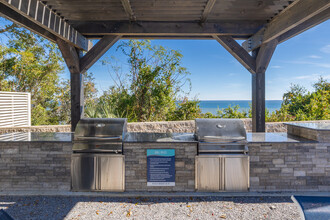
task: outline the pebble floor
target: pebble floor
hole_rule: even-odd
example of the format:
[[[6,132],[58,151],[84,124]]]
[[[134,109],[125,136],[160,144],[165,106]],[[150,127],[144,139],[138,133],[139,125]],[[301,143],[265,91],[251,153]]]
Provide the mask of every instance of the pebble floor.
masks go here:
[[[194,197],[172,198],[141,197],[127,198],[94,197],[78,196],[64,197],[66,196],[0,196],[0,209],[5,209],[15,220],[36,219],[48,220],[55,219],[86,219],[90,220],[99,219],[172,219],[221,219],[232,219],[236,220],[245,219],[279,219],[283,220],[288,219],[299,219],[298,209],[289,197]]]

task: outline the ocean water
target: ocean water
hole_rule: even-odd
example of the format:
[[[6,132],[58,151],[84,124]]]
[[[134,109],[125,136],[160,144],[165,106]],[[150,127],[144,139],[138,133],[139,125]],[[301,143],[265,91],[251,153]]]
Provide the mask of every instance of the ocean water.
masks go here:
[[[199,105],[202,111],[202,113],[206,113],[209,112],[213,114],[216,114],[218,110],[222,110],[230,105],[230,106],[234,107],[235,105],[239,105],[239,111],[248,111],[250,107],[250,104],[252,104],[252,101],[248,100],[200,100],[200,101]],[[266,107],[270,113],[280,109],[282,101],[283,100],[266,100]]]

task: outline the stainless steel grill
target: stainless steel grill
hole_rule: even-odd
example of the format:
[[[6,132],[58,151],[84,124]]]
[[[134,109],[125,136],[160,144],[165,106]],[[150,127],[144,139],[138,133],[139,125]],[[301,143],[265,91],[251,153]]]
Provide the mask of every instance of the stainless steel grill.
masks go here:
[[[81,119],[77,125],[74,136],[73,151],[71,165],[72,190],[77,191],[124,191],[125,181],[125,156],[123,155],[123,139],[127,130],[127,119],[123,118],[109,119]]]
[[[198,141],[198,155],[195,162],[196,170],[196,189],[200,191],[246,191],[249,187],[249,160],[247,143],[246,138],[246,133],[243,122],[238,119],[195,119],[196,129],[195,137]]]
[[[107,118],[103,119],[99,118],[90,118],[86,119],[81,119],[77,125],[74,136],[74,140],[73,149],[74,152],[97,153],[105,152],[108,153],[122,153],[123,138],[127,130],[127,119],[123,118]]]
[[[195,136],[198,141],[198,153],[242,153],[246,154],[248,152],[246,137],[246,132],[244,127],[244,123],[238,119],[196,119],[195,121],[196,131]]]

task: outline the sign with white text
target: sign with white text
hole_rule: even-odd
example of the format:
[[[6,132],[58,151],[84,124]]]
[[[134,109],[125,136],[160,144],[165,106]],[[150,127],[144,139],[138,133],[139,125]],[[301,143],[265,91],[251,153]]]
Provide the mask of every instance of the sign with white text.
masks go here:
[[[175,186],[175,149],[147,149],[147,186]]]

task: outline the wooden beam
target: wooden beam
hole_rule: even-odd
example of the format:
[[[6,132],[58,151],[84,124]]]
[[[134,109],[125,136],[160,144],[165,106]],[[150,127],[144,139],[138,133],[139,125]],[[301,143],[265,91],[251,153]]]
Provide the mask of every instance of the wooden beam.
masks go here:
[[[256,60],[252,57],[250,55],[247,51],[243,48],[230,36],[222,36],[214,35],[213,37],[232,55],[250,72],[252,73],[256,73]]]
[[[262,45],[259,50],[256,59],[256,73],[266,72],[267,68],[275,50],[278,44],[278,42],[276,39]]]
[[[133,11],[129,0],[121,0],[121,2],[125,11],[128,16],[130,21],[135,21],[136,19],[136,18]]]
[[[251,22],[241,21],[222,21],[217,23],[213,22],[208,22],[201,25],[197,22],[134,22],[125,22],[103,21],[88,22],[78,21],[72,21],[71,23],[78,31],[84,35],[96,36],[113,35],[124,35],[137,36],[144,35],[155,36],[159,35],[174,36],[196,36],[207,35],[209,36],[214,34],[219,35],[231,35],[240,36],[238,35],[250,36],[257,32],[264,24],[260,21]]]
[[[83,116],[84,112],[84,96],[83,79],[83,75],[80,71],[79,64],[79,59],[82,55],[81,51],[78,51],[76,48],[59,38],[58,37],[57,42],[58,46],[68,67],[70,72],[71,104],[71,131],[75,131],[76,126],[79,121]]]
[[[83,73],[87,71],[93,64],[111,48],[120,38],[120,36],[104,36],[101,40],[86,53],[80,60],[80,69],[81,73]]]
[[[262,73],[251,74],[252,78],[252,132],[265,132],[265,72],[260,72]]]
[[[15,23],[17,23],[54,42],[56,42],[56,38],[59,38],[71,44],[80,49],[87,50],[88,40],[70,25],[61,17],[52,11],[49,7],[38,0],[0,0],[0,12],[2,15]]]
[[[84,94],[83,79],[84,75],[79,73],[71,73],[70,76],[71,99],[71,131],[74,132],[76,127],[76,126],[81,118],[83,118],[84,112]]]
[[[273,18],[270,22],[265,29],[260,31],[253,36],[242,44],[244,48],[249,51],[261,46],[260,45],[268,42],[279,37],[287,32],[292,30],[305,22],[307,22],[309,27],[315,26],[313,25],[318,23],[322,20],[324,20],[326,15],[321,13],[330,8],[330,0],[300,0],[291,7]],[[304,25],[300,26],[301,29],[297,29],[293,32],[298,33],[309,28],[304,29]],[[310,19],[312,20],[309,23],[308,20]]]
[[[330,8],[326,9],[328,10],[325,10],[319,14],[302,23],[289,31],[283,34],[277,38],[278,42],[281,43],[303,32],[321,23],[330,19]]]
[[[75,74],[79,74],[80,73],[79,60],[79,56],[77,51],[76,48],[71,45],[65,41],[59,38],[58,37],[57,42],[58,46],[66,63],[68,68],[70,72],[71,73]]]
[[[207,19],[210,13],[211,12],[214,5],[216,1],[217,0],[208,0],[203,12],[201,18],[200,23],[204,23]]]
[[[253,56],[256,60],[256,74],[252,74],[252,132],[265,132],[265,73],[269,64],[269,63],[278,43],[277,40],[273,40],[263,45],[252,53]]]

